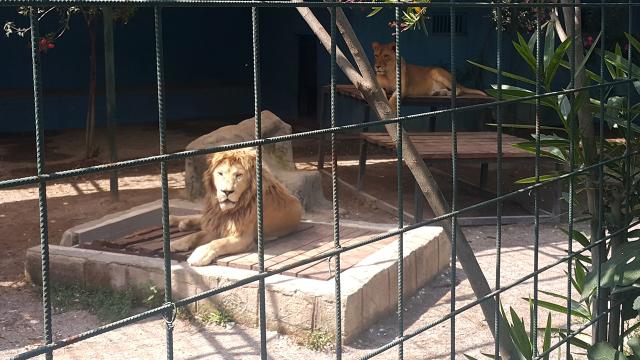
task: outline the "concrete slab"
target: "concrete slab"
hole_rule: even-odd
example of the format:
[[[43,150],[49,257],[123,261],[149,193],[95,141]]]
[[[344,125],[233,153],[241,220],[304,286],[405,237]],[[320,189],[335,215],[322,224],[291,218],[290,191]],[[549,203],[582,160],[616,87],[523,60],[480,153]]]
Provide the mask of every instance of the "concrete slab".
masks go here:
[[[348,342],[381,317],[395,310],[397,303],[397,241],[394,241],[341,273],[341,305],[343,341]],[[148,287],[152,285],[163,289],[163,259],[85,249],[74,246],[50,246],[51,276],[55,284],[72,284],[90,287],[108,286],[117,289]],[[325,281],[277,274],[266,278],[267,328],[288,334],[301,334],[319,330],[335,333],[335,279]],[[424,227],[407,232],[404,237],[403,260],[405,296],[411,296],[449,265],[444,261],[449,255],[448,241],[440,227]],[[161,202],[153,202],[66,230],[66,244],[75,244],[122,235],[143,227],[159,225]],[[215,265],[203,267],[190,267],[184,262],[171,261],[171,271],[173,299],[181,299],[212,289],[234,284],[238,281],[259,274],[255,271]],[[222,308],[232,315],[236,322],[251,326],[258,325],[258,284],[252,282],[190,305],[192,311]],[[33,282],[40,283],[40,247],[27,249],[27,272]],[[171,201],[170,207],[173,214],[185,214],[199,212],[200,206],[186,201]],[[342,221],[341,225],[378,230],[382,232],[394,230],[395,226]]]

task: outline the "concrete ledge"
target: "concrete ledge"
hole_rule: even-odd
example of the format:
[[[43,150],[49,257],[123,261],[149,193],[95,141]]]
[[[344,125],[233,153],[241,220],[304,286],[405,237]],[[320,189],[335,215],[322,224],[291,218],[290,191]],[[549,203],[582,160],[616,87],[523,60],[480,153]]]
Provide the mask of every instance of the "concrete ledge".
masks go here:
[[[164,287],[163,259],[61,246],[50,246],[50,273],[52,284],[73,284],[86,287],[108,287],[120,289],[153,285],[160,289]],[[348,342],[381,317],[393,311],[397,303],[397,240],[365,258],[341,274],[341,302],[343,341]],[[327,281],[278,275],[266,278],[267,328],[289,334],[302,334],[317,330],[335,333],[335,283],[333,279]],[[450,246],[440,227],[423,227],[405,233],[403,247],[404,295],[411,296],[449,265]],[[184,262],[171,261],[172,291],[176,300],[202,292],[232,284],[247,277],[257,275],[256,271],[221,266],[191,267]],[[82,242],[109,236],[120,236],[145,226],[157,225],[161,215],[153,216],[160,207],[159,201],[106,217],[68,230],[69,238]],[[257,283],[251,283],[219,294],[191,305],[189,310],[196,311],[222,307],[233,316],[236,322],[250,326],[258,326],[258,294]],[[27,274],[34,283],[41,283],[40,247],[27,249]],[[171,213],[187,213],[197,211],[198,206],[191,203],[171,201]],[[394,226],[343,221],[341,225],[388,231]],[[142,213],[146,218],[157,219],[153,224],[138,223]]]

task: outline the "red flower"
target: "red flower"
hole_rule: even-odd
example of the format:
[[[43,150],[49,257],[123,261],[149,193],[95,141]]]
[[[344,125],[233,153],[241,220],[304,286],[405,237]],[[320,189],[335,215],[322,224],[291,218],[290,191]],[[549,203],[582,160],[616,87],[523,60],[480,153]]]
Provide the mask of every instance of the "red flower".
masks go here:
[[[591,36],[587,36],[584,41],[584,46],[588,48],[591,47],[594,41],[593,37]]]
[[[55,46],[54,42],[50,39],[45,37],[42,37],[38,42],[39,51],[41,52],[45,52],[46,53],[48,49],[53,49]]]

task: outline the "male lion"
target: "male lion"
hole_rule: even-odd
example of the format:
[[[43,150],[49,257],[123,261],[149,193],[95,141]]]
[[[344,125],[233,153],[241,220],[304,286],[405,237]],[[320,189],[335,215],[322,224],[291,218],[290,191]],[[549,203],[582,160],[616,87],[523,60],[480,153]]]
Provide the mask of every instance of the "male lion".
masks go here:
[[[452,92],[452,76],[446,69],[435,67],[425,67],[405,63],[405,59],[401,59],[401,97],[408,97],[431,96],[450,96]],[[395,43],[381,44],[373,41],[372,46],[374,54],[376,77],[379,84],[387,93],[395,93],[396,81],[396,59],[395,55],[396,47]],[[475,89],[467,88],[461,85],[457,84],[456,91],[456,95],[472,94],[486,96],[483,91]]]
[[[200,231],[171,242],[171,251],[186,251],[195,247],[195,249],[187,261],[191,266],[204,266],[210,264],[216,257],[247,251],[255,245],[257,238],[257,213],[256,154],[255,150],[241,149],[212,154],[208,159],[209,165],[202,177],[206,191],[204,208],[201,215],[189,216],[170,216],[170,226],[178,225],[181,230],[200,229]],[[268,241],[288,234],[295,230],[301,219],[302,207],[299,200],[288,192],[267,169],[263,169],[263,219],[264,239]]]

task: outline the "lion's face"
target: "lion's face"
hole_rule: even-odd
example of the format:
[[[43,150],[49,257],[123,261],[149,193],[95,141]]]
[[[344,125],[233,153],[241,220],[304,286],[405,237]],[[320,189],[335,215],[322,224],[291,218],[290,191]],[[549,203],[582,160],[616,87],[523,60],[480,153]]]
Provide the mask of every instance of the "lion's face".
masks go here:
[[[372,47],[374,51],[375,68],[376,74],[384,76],[385,75],[395,76],[396,67],[395,54],[396,48],[395,43],[381,44],[377,42],[373,42]]]
[[[250,188],[251,182],[251,176],[248,176],[247,170],[238,162],[224,161],[214,168],[212,174],[216,192],[215,196],[217,197],[220,207],[223,211],[233,209],[244,193],[246,191]]]
[[[207,195],[215,199],[214,203],[218,203],[221,210],[226,211],[233,209],[237,207],[242,208],[255,192],[255,173],[256,169],[255,160],[255,151],[251,149],[239,149],[213,154],[209,159],[209,166],[203,177],[204,183],[207,190]]]

